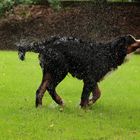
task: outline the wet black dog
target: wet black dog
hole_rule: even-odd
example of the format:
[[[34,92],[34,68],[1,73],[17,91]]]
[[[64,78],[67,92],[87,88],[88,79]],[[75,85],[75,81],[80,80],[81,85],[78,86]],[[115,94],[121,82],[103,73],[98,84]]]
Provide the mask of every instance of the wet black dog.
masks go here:
[[[105,44],[93,42],[89,42],[83,41],[79,39],[71,37],[51,37],[50,39],[30,44],[18,44],[18,50],[19,58],[24,61],[25,53],[29,51],[32,51],[39,54],[40,65],[42,69],[43,73],[43,78],[41,84],[38,89],[36,93],[36,108],[38,105],[42,105],[42,98],[46,90],[47,90],[55,102],[60,105],[63,105],[63,102],[59,95],[57,94],[55,89],[58,84],[62,81],[69,72],[72,76],[84,81],[84,85],[81,97],[81,104],[80,102],[81,107],[85,107],[91,103],[94,103],[100,96],[100,91],[97,84],[108,72],[112,70],[117,68],[118,66],[122,64],[127,54],[133,52],[140,47],[140,40],[136,40],[132,35],[126,35],[128,36],[119,37],[112,41]],[[91,91],[93,95],[92,99],[89,99]]]

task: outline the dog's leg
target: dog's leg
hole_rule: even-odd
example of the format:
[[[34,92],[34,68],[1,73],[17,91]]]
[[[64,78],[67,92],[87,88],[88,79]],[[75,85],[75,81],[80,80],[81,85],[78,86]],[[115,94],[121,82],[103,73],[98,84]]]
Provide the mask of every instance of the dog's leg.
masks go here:
[[[94,103],[100,98],[101,94],[100,90],[97,84],[96,87],[92,92],[92,97],[89,101],[89,104],[92,105]]]
[[[51,85],[53,86],[49,86],[47,89],[50,95],[55,102],[60,105],[63,106],[63,102],[60,96],[56,93],[55,86]]]
[[[37,106],[42,105],[42,99],[44,94],[46,90],[49,85],[49,81],[51,80],[51,77],[49,73],[43,73],[43,76],[42,81],[37,91],[36,92],[36,107],[39,107]]]
[[[47,89],[50,95],[55,102],[60,105],[63,106],[63,102],[61,98],[56,92],[56,90],[55,90],[58,84],[64,79],[67,74],[67,71],[63,70],[64,71],[59,70],[59,72],[54,74],[54,76],[53,74],[54,79],[52,79],[52,81],[49,86],[48,88],[47,86]]]
[[[86,82],[88,81],[84,82],[84,85],[81,97],[81,103],[80,104],[82,108],[84,108],[88,106],[89,104],[89,98],[90,94],[92,91],[92,89],[95,89],[96,85],[96,83],[92,81],[93,82],[88,82],[90,81]]]
[[[60,82],[64,79],[68,72],[68,67],[66,62],[65,61],[65,57],[59,52],[52,49],[49,49],[51,50],[45,53],[47,54],[43,55],[43,54],[39,56],[41,66],[42,70],[46,73],[48,73],[48,70],[50,74],[49,75],[46,79],[47,79],[46,85],[44,84],[47,89],[47,90],[52,98],[57,104],[62,105],[63,105],[63,102],[60,96],[56,93],[55,89]]]

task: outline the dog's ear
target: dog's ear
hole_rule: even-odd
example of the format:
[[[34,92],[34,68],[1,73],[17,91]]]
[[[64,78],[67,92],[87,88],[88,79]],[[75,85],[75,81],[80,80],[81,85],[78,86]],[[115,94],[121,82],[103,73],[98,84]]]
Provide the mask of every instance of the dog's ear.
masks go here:
[[[124,35],[126,36],[122,36],[117,38],[112,42],[112,46],[116,47],[119,46],[117,47],[121,46],[125,48],[126,48],[130,45],[136,42],[136,39],[131,35]]]
[[[126,41],[125,37],[119,37],[114,40],[113,41],[111,45],[112,49],[119,50],[122,48],[125,48],[126,46]]]
[[[123,63],[124,59],[124,58],[126,55],[127,50],[126,43],[126,38],[124,37],[119,37],[115,39],[111,44],[111,48],[116,60],[117,65],[121,65]]]

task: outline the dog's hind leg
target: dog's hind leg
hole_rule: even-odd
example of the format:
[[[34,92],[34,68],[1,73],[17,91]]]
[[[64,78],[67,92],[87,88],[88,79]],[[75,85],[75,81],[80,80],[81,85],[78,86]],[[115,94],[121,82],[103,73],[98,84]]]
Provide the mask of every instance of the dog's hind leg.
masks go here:
[[[96,87],[92,92],[92,97],[89,101],[89,104],[92,105],[94,103],[100,98],[101,94],[100,90],[98,86],[98,85],[97,83]]]
[[[42,105],[42,99],[45,92],[47,90],[52,98],[57,104],[62,105],[63,105],[63,102],[60,96],[57,94],[55,89],[58,84],[60,81],[60,80],[56,82],[55,81],[52,75],[53,74],[51,74],[47,72],[44,74],[43,73],[43,78],[41,84],[38,89],[36,93],[36,107],[39,107],[37,106]]]
[[[84,81],[84,85],[81,97],[81,103],[80,104],[82,108],[84,108],[88,106],[89,104],[89,99],[90,93],[91,93],[94,88],[95,90],[96,84],[97,83],[93,81],[89,82],[91,81]]]
[[[56,87],[52,85],[47,88],[47,89],[50,95],[55,102],[59,105],[63,106],[63,102],[61,98],[56,92],[55,87],[56,89]]]
[[[65,57],[59,52],[55,50],[51,49],[47,51],[45,55],[43,55],[43,54],[39,56],[40,63],[43,73],[43,81],[40,86],[38,91],[37,92],[37,96],[36,101],[38,106],[38,101],[39,99],[39,104],[42,104],[42,98],[46,90],[46,88],[52,98],[57,104],[62,105],[63,105],[63,102],[60,96],[57,94],[55,89],[60,82],[64,79],[68,72],[68,67],[66,62],[65,61]]]
[[[49,81],[51,80],[51,75],[48,73],[43,73],[43,76],[42,81],[37,91],[36,92],[36,107],[39,107],[37,106],[42,105],[42,99],[44,94],[46,90],[49,85]]]
[[[62,106],[63,106],[63,102],[61,98],[57,93],[55,89],[56,89],[57,85],[64,79],[67,74],[67,70],[65,69],[61,70],[63,69],[60,70],[60,69],[54,74],[53,72],[53,78],[51,82],[47,88],[48,91],[53,100],[58,104]]]

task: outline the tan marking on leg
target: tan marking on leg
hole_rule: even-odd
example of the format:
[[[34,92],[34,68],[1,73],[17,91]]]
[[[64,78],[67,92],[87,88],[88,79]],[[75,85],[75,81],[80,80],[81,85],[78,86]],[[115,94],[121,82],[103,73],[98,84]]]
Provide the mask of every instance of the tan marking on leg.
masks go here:
[[[100,90],[98,86],[98,84],[95,89],[95,91],[92,91],[92,93],[93,97],[89,100],[89,105],[92,105],[94,103],[100,98],[101,94]]]
[[[41,84],[38,89],[36,93],[36,107],[40,105],[42,105],[42,99],[47,88],[48,85],[49,87],[49,82],[51,78],[50,74],[48,72],[46,75],[45,73],[45,77],[44,75],[41,83]]]

